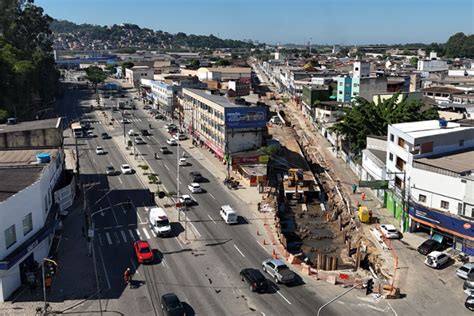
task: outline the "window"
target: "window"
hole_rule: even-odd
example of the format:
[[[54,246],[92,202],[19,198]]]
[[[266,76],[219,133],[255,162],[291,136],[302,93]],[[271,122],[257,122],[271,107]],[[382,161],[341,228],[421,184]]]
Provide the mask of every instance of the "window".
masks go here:
[[[16,236],[15,225],[13,225],[11,226],[5,230],[4,234],[5,236],[5,241],[6,247],[7,249],[16,243]]]
[[[394,142],[394,135],[392,134],[390,134],[390,141],[393,142]]]
[[[393,161],[393,154],[391,153],[389,153],[389,160],[392,161]]]
[[[29,213],[24,217],[22,222],[23,228],[23,235],[25,236],[30,232],[33,230],[32,215],[32,213]]]
[[[462,203],[458,203],[458,215],[464,215],[463,209],[463,205]]]
[[[404,148],[405,144],[405,140],[403,138],[399,137],[398,140],[398,145],[403,148]]]
[[[433,150],[433,142],[429,142],[421,144],[420,152],[421,154],[428,153],[432,152]]]
[[[343,84],[343,82],[339,82],[339,86],[342,86]]]
[[[459,141],[459,146],[464,146],[464,140],[462,139],[460,140]]]
[[[418,201],[424,203],[426,203],[426,196],[422,194],[419,194]]]
[[[355,67],[355,71],[358,71],[360,69],[357,67]]]
[[[444,209],[449,209],[449,202],[445,201],[442,200],[440,204],[440,207]]]
[[[406,162],[402,159],[399,157],[397,157],[396,162],[396,166],[400,171],[404,171],[405,170],[405,166]]]

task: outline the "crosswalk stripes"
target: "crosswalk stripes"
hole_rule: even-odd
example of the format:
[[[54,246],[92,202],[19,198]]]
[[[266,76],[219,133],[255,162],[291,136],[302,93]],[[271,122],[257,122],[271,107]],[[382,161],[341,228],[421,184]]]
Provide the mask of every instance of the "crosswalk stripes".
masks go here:
[[[97,234],[100,246],[118,244],[137,241],[138,240],[149,240],[152,238],[156,238],[157,234],[153,230],[146,227],[136,227],[138,228],[122,229],[123,230],[109,231],[111,230],[101,233]]]

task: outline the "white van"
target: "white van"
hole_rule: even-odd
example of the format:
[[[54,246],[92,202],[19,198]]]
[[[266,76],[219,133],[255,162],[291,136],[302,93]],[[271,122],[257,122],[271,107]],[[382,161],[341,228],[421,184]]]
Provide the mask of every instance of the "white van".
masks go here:
[[[167,215],[163,209],[158,207],[154,207],[149,209],[149,220],[151,228],[157,235],[161,236],[165,236],[170,234],[171,232],[171,228],[169,220]]]
[[[230,224],[234,224],[238,223],[238,218],[237,213],[233,210],[231,206],[227,205],[223,205],[225,206],[221,206],[220,211],[220,216],[224,219],[225,223]]]
[[[270,120],[271,123],[274,124],[282,124],[282,122],[279,116],[272,116],[272,118]]]

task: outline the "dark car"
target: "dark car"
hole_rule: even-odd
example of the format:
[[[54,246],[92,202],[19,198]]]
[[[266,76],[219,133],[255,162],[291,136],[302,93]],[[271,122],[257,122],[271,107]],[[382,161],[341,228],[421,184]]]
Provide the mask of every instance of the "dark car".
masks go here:
[[[422,243],[417,249],[420,254],[425,255],[426,255],[432,252],[433,251],[441,250],[442,246],[442,244],[436,240],[432,239],[429,239]]]
[[[162,308],[164,314],[167,315],[174,315],[172,316],[184,315],[184,307],[182,303],[175,293],[168,293],[161,296],[161,310]]]
[[[192,181],[192,182],[197,183],[202,182],[203,180],[203,178],[200,172],[196,171],[192,171],[191,173],[190,171],[190,177]]]
[[[465,307],[471,311],[474,311],[474,297],[473,295],[469,295],[466,299],[465,303]]]
[[[160,152],[163,152],[161,153],[166,154],[171,153],[169,149],[165,146],[161,146],[163,147],[160,147]]]
[[[101,133],[101,138],[104,139],[110,139],[111,137],[109,134],[104,132],[105,133]]]
[[[152,134],[146,129],[142,129],[141,131],[141,135],[144,136],[149,136]]]
[[[247,283],[249,287],[252,292],[261,292],[265,290],[267,290],[266,289],[268,285],[267,279],[265,277],[259,270],[251,268],[247,268],[240,271],[241,280]]]

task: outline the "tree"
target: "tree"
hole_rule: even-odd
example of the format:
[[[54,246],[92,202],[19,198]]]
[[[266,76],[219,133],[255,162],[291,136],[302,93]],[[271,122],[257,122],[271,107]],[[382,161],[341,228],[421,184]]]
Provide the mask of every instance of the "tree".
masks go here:
[[[96,66],[89,66],[86,70],[86,79],[92,83],[94,88],[96,92],[96,95],[97,103],[99,103],[98,86],[98,84],[104,82],[107,77],[106,73],[100,68]]]
[[[409,61],[409,62],[412,66],[417,67],[418,63],[418,58],[416,57],[411,57]]]
[[[114,64],[108,64],[106,67],[107,72],[111,75],[114,75],[116,72],[116,65]]]
[[[190,67],[193,69],[198,69],[200,66],[200,61],[196,59],[192,59],[190,62]]]
[[[215,63],[217,67],[218,66],[229,66],[231,65],[230,61],[229,61],[225,59],[220,59]]]
[[[121,66],[122,68],[122,77],[125,77],[126,69],[130,69],[134,67],[134,63],[132,62],[124,62],[124,64],[123,62]]]
[[[410,122],[437,119],[438,115],[435,109],[431,108],[426,109],[421,100],[413,100],[409,101],[405,100],[398,102],[399,94],[396,94],[390,98],[382,101],[379,99],[377,103],[368,101],[360,97],[355,98],[352,108],[345,110],[345,114],[344,119],[334,125],[331,130],[341,135],[349,142],[351,150],[356,154],[360,154],[362,150],[366,148],[366,137],[370,135],[381,136],[386,136],[388,125],[405,122]]]

